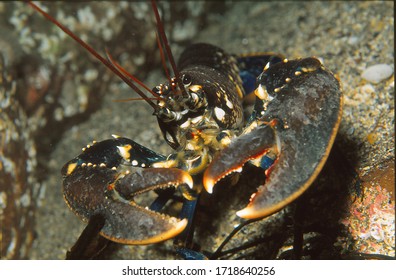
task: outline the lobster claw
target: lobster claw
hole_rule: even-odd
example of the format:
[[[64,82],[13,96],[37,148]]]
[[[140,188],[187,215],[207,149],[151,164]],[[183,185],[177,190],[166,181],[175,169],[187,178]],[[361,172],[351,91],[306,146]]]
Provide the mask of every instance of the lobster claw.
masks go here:
[[[207,192],[212,193],[214,185],[220,180],[226,176],[234,172],[241,172],[244,164],[250,160],[253,160],[261,158],[271,150],[278,149],[277,144],[278,142],[276,132],[274,126],[275,122],[270,123],[270,124],[259,126],[254,130],[235,139],[214,158],[204,173],[203,184]]]
[[[312,183],[316,178],[327,159],[335,139],[341,121],[343,97],[339,82],[335,76],[323,66],[319,60],[312,58],[284,61],[266,69],[258,78],[259,90],[272,98],[267,110],[263,106],[256,106],[256,109],[262,107],[262,121],[268,121],[274,118],[279,118],[285,122],[284,126],[277,129],[282,150],[273,166],[265,184],[259,187],[257,192],[252,197],[247,207],[237,212],[240,217],[251,219],[268,216],[280,210],[301,195]],[[265,103],[267,101],[257,99],[256,105]]]
[[[331,146],[327,146],[318,147],[319,142],[314,144],[315,138],[305,143],[298,143],[288,137],[282,137],[282,150],[277,159],[275,164],[271,167],[271,171],[264,185],[259,186],[258,191],[253,194],[247,207],[235,213],[241,217],[247,219],[252,219],[266,217],[280,210],[301,195],[313,182],[322,168],[328,156]]]
[[[238,171],[246,161],[263,156],[273,146],[278,148],[275,152],[277,158],[269,170],[265,184],[259,187],[257,192],[253,194],[247,207],[237,212],[238,216],[248,219],[262,218],[270,215],[280,210],[301,195],[312,183],[318,175],[327,159],[336,136],[342,115],[342,94],[338,80],[315,57],[296,60],[285,60],[265,69],[258,79],[257,96],[254,115],[256,119],[263,123],[271,123],[275,120],[279,120],[279,125],[269,125],[260,127],[233,140],[230,145],[219,153],[218,157],[213,160],[204,175],[204,185],[210,193],[214,184],[223,177],[233,171]]]
[[[117,172],[111,169],[94,167],[78,167],[75,171],[65,178],[63,186],[64,198],[70,208],[81,218],[86,221],[92,216],[98,214],[104,216],[105,224],[101,231],[101,235],[113,241],[125,244],[149,244],[164,241],[177,235],[187,226],[187,219],[182,220],[152,211],[137,204],[130,198],[141,193],[156,189],[167,187],[171,185],[177,186],[185,183],[191,186],[192,180],[188,173],[178,169],[170,169],[154,168],[144,169],[137,173],[126,174],[123,178],[117,179]],[[124,197],[128,193],[128,200]]]
[[[149,191],[179,186],[185,184],[191,188],[193,183],[191,176],[185,171],[174,168],[149,168],[139,169],[133,173],[120,173],[116,166],[110,167],[115,162],[119,163],[122,159],[117,159],[116,152],[122,150],[121,154],[129,149],[129,154],[135,158],[149,151],[142,150],[136,151],[140,146],[131,140],[124,138],[119,138],[116,142],[107,140],[92,145],[80,155],[66,164],[62,169],[63,177],[63,192],[65,201],[73,212],[83,220],[87,221],[93,216],[99,215],[103,217],[105,222],[100,234],[110,240],[125,244],[149,244],[163,241],[178,235],[187,225],[187,219],[180,219],[156,212],[137,204],[133,199],[141,194]],[[98,164],[104,160],[107,164]],[[85,163],[87,159],[94,162]]]

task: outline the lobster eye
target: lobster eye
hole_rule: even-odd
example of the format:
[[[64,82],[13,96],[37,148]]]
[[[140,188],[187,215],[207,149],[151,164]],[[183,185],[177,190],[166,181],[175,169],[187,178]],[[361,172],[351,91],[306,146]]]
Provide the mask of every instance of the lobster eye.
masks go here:
[[[182,78],[182,81],[184,86],[188,86],[190,85],[192,81],[191,80],[191,76],[187,74],[184,74]]]
[[[155,86],[152,90],[154,93],[158,95],[162,95],[163,91],[162,93],[162,87],[160,86]]]

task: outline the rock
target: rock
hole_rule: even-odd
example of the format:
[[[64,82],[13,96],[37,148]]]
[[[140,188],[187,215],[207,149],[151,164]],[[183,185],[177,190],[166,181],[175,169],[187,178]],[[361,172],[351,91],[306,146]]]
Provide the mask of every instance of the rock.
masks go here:
[[[393,70],[391,66],[386,64],[376,64],[365,69],[361,76],[366,80],[368,81],[376,84],[384,80],[389,78],[393,73]]]

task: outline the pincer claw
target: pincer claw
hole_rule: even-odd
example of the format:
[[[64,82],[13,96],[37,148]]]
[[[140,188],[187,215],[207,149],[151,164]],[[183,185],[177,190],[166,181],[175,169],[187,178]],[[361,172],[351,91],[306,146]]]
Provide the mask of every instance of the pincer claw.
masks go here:
[[[253,194],[247,207],[237,212],[237,215],[243,218],[250,219],[265,217],[277,212],[300,196],[313,182],[321,170],[328,157],[336,136],[342,115],[342,94],[339,82],[330,71],[326,70],[316,58],[307,58],[299,60],[287,61],[272,66],[259,77],[260,86],[272,99],[267,109],[263,109],[262,116],[262,121],[269,121],[274,118],[279,118],[285,121],[285,125],[277,129],[282,149],[264,185],[260,186],[257,192]],[[274,75],[278,79],[273,79]]]
[[[208,193],[212,193],[214,185],[221,179],[233,172],[241,172],[243,166],[247,161],[256,159],[263,156],[271,149],[275,147],[277,143],[275,129],[270,125],[261,125],[251,132],[234,139],[229,146],[223,149],[213,160],[204,173],[203,183],[205,188]]]
[[[192,187],[192,177],[184,171],[174,168],[152,168],[142,169],[135,173],[121,175],[115,170],[103,167],[83,166],[77,166],[64,180],[63,188],[65,200],[70,208],[85,221],[89,220],[92,215],[103,215],[105,222],[100,234],[110,240],[125,244],[149,244],[163,241],[178,235],[187,225],[187,219],[178,219],[153,211],[134,202],[133,197],[145,192],[162,188],[175,187],[184,184]]]
[[[212,192],[214,184],[222,178],[232,172],[241,170],[242,166],[249,160],[266,171],[267,178],[265,184],[260,186],[257,192],[253,194],[247,207],[237,212],[238,216],[248,219],[262,218],[277,212],[300,196],[313,182],[321,170],[329,154],[339,127],[342,111],[342,94],[338,80],[316,58],[307,58],[298,60],[286,60],[264,69],[263,73],[258,77],[257,97],[255,107],[253,124],[257,123],[257,127],[232,140],[231,144],[220,152],[210,164],[204,174],[204,186],[208,192]],[[270,167],[265,163],[267,153],[271,154],[270,158],[276,157]]]

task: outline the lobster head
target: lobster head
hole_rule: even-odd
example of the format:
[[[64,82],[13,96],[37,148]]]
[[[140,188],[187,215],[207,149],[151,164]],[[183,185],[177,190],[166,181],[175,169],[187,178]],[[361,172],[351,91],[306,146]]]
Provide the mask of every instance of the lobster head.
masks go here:
[[[191,46],[184,51],[181,56],[178,64],[179,68],[179,78],[175,77],[168,82],[155,87],[153,91],[159,96],[158,107],[154,113],[157,117],[161,129],[164,137],[168,144],[174,149],[183,147],[188,137],[188,129],[191,125],[197,127],[204,129],[210,128],[221,129],[238,129],[242,127],[243,123],[243,115],[242,100],[244,92],[235,58],[227,54],[221,49],[208,44],[200,43]],[[203,53],[206,55],[195,55],[198,53]]]

